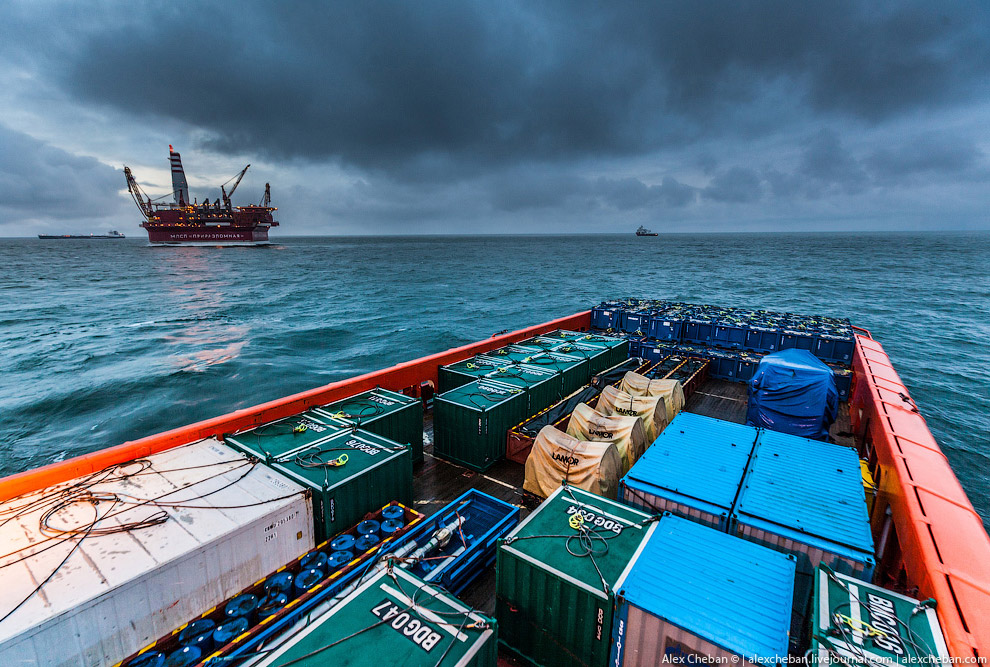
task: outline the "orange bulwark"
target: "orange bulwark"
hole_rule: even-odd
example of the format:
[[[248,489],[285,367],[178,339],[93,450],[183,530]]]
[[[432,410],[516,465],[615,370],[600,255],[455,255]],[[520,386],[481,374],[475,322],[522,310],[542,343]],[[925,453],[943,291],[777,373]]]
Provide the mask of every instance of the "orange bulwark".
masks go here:
[[[878,552],[877,583],[903,589],[917,587],[919,598],[934,597],[938,604],[936,609],[951,656],[967,660],[990,655],[990,540],[980,519],[881,345],[870,337],[858,335],[853,363],[854,383],[850,401],[850,415],[856,438],[871,447],[870,465],[878,491],[870,519]]]

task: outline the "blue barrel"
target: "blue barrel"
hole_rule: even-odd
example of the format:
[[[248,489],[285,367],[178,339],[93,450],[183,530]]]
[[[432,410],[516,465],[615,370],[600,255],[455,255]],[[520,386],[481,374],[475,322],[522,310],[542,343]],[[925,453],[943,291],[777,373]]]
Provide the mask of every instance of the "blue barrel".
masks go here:
[[[195,647],[199,649],[204,653],[212,647],[212,634],[216,627],[216,623],[209,619],[201,619],[188,624],[179,634],[179,642],[184,646]]]
[[[403,527],[404,523],[400,520],[392,519],[388,519],[381,523],[381,531],[384,537],[390,536]]]
[[[218,625],[213,634],[213,640],[216,647],[222,647],[244,632],[250,627],[250,623],[247,617],[241,616],[242,617],[231,618]]]
[[[332,551],[348,551],[353,550],[355,542],[355,537],[349,534],[342,534],[333,539],[330,544]]]
[[[266,580],[263,586],[265,593],[268,594],[274,591],[276,592],[287,593],[292,590],[293,574],[287,571],[283,571],[272,575]]]
[[[287,594],[283,592],[272,592],[260,601],[257,613],[259,622],[263,619],[273,615],[281,611],[288,602],[289,598]]]
[[[330,556],[327,562],[328,567],[334,570],[339,569],[354,559],[354,555],[352,551],[334,551]]]
[[[184,646],[170,654],[164,662],[162,667],[189,667],[199,662],[203,656],[203,651],[197,647],[191,646]]]
[[[328,559],[327,553],[316,551],[305,555],[300,562],[300,566],[301,570],[320,569],[325,569]]]
[[[163,667],[166,657],[165,653],[158,651],[149,651],[138,656],[131,661],[127,663],[125,667]]]
[[[365,552],[377,545],[380,540],[377,535],[370,534],[366,534],[357,539],[355,543],[356,550],[359,552]]]
[[[317,584],[326,576],[324,571],[320,569],[309,569],[299,573],[295,581],[295,586],[296,595],[300,595],[306,592]]]
[[[258,596],[251,594],[241,594],[231,599],[224,607],[224,618],[229,619],[243,616],[247,617],[254,612],[258,605],[259,600]]]
[[[400,520],[404,519],[405,513],[403,507],[396,505],[389,505],[383,509],[381,513],[384,520]]]
[[[357,530],[360,535],[377,535],[380,530],[380,524],[378,521],[369,519],[361,522],[357,525]]]

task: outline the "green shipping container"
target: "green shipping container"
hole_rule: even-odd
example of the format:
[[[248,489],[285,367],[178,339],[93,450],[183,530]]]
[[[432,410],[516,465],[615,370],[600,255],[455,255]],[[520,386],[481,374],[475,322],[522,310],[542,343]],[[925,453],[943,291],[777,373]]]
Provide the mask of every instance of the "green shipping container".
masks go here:
[[[524,389],[483,378],[457,388],[434,399],[434,455],[449,460],[480,472],[487,470],[505,456],[507,431],[525,419],[528,400]]]
[[[499,641],[511,651],[539,667],[563,666],[605,667],[609,660],[615,604],[614,592],[619,590],[631,566],[656,527],[656,517],[573,487],[564,486],[556,491],[499,544],[497,557],[496,612],[500,630]]]
[[[224,441],[235,449],[266,462],[270,462],[305,447],[320,445],[345,429],[342,425],[311,411],[265,424],[252,429],[224,436]]]
[[[472,610],[441,589],[426,583],[400,567],[390,571],[382,569],[328,611],[315,619],[261,661],[260,667],[278,667],[291,664],[297,667],[345,666],[350,667],[495,667],[497,663],[497,627],[494,621]]]
[[[326,540],[356,523],[366,514],[394,501],[408,505],[412,504],[412,460],[410,446],[397,443],[370,432],[346,430],[325,441],[281,458],[279,462],[268,465],[312,491],[316,544]],[[348,458],[343,465],[326,465],[333,460],[338,460],[343,454]]]
[[[528,364],[545,369],[555,370],[561,373],[562,379],[562,394],[566,396],[589,383],[591,377],[589,360],[585,358],[567,355],[555,352],[549,352],[532,359]]]
[[[517,345],[510,345],[504,347],[489,351],[484,356],[499,360],[503,363],[531,363],[534,357],[541,355],[544,351],[537,347]]]
[[[500,368],[488,375],[488,378],[524,389],[527,395],[527,410],[521,421],[525,420],[562,399],[562,374],[555,370],[520,364]]]
[[[629,359],[629,340],[596,334],[585,334],[582,338],[576,339],[574,342],[579,345],[593,347],[603,347],[609,351],[606,368],[610,368]]]
[[[469,359],[442,366],[438,370],[438,378],[439,384],[437,393],[441,394],[485,376],[498,368],[506,365],[506,360],[499,360],[483,355],[478,355]]]
[[[613,355],[609,349],[604,347],[591,346],[578,343],[567,342],[561,344],[554,349],[554,352],[576,357],[588,359],[590,376],[594,376],[615,364],[608,364],[610,359]]]
[[[922,607],[917,600],[832,571],[820,564],[817,570],[812,607],[811,654],[818,657],[818,665],[839,664],[949,664],[950,658],[933,604]]]
[[[379,387],[375,389],[314,409],[311,413],[331,423],[339,423],[375,433],[400,444],[409,444],[412,448],[413,463],[423,462],[423,412],[421,400]]]

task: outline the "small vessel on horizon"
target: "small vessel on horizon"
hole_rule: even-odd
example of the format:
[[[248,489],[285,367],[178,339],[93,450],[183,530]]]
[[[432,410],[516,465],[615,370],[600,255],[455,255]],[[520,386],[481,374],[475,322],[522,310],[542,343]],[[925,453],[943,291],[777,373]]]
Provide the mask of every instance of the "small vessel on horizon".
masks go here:
[[[261,204],[233,207],[231,198],[251,164],[248,164],[234,179],[229,193],[221,184],[221,199],[190,202],[189,191],[179,153],[169,145],[174,203],[157,203],[142,191],[128,166],[123,167],[129,191],[145,219],[140,225],[148,231],[149,241],[152,245],[265,245],[269,243],[269,228],[280,225],[271,214],[278,209],[271,206],[270,185],[266,183]]]
[[[48,234],[38,234],[38,239],[123,239],[127,237],[116,230],[113,230],[106,234],[94,234],[82,235],[64,234],[60,235]]]
[[[642,237],[643,236],[651,236],[655,237],[659,235],[658,233],[650,230],[644,226],[641,225],[636,231],[636,236]]]

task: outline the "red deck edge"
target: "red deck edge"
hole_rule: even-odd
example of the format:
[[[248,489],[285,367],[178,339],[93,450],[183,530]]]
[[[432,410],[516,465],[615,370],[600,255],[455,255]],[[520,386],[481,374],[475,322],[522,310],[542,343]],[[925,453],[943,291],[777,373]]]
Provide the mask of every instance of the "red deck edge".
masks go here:
[[[951,656],[970,658],[990,655],[990,537],[914,403],[879,342],[858,335],[853,365],[856,382],[849,406],[854,432],[872,442],[880,474],[872,521],[875,539],[882,533],[888,505],[900,550],[898,560],[888,563],[882,555],[880,561],[885,571],[903,570],[909,586],[917,586],[921,598],[934,597],[937,601],[937,612]]]
[[[0,501],[171,448],[205,438],[233,432],[299,413],[311,407],[328,403],[378,386],[398,392],[431,380],[436,387],[439,366],[455,362],[538,334],[559,329],[583,330],[590,328],[590,310],[579,313],[411,361],[337,382],[224,415],[34,469],[0,478]]]

